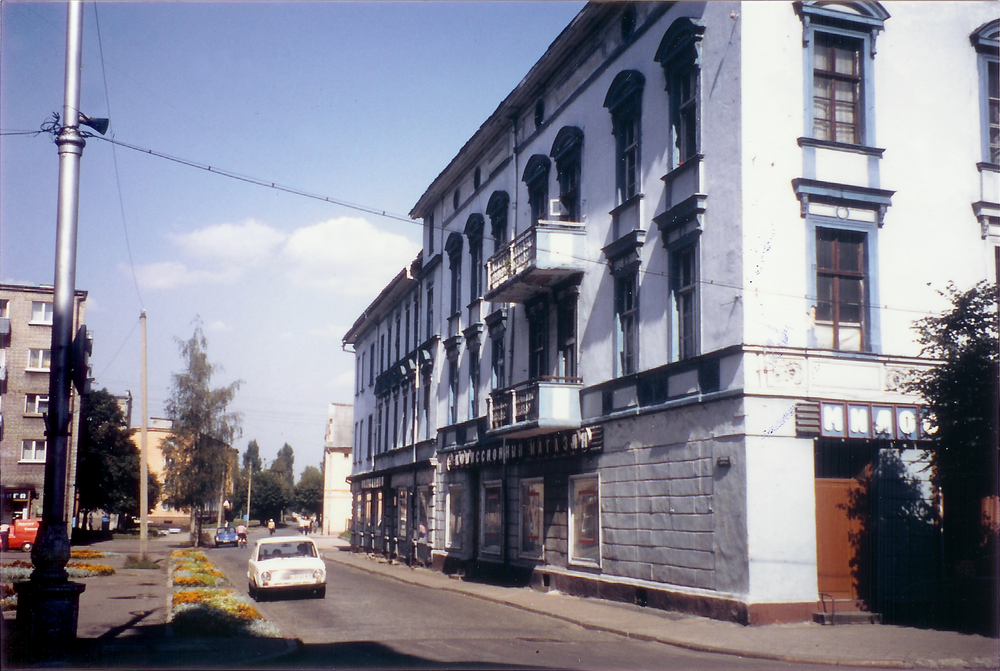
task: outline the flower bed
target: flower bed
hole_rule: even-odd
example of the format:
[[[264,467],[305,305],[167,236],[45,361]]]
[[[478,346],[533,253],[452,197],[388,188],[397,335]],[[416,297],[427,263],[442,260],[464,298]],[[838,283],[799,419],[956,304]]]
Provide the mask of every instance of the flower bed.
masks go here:
[[[174,588],[169,619],[175,634],[183,636],[234,636],[282,637],[280,631],[263,617],[245,596],[235,592],[223,574],[215,568],[204,553],[198,550],[174,551],[171,560],[171,582]]]
[[[17,604],[17,596],[13,589],[13,583],[21,582],[29,580],[34,567],[31,561],[19,559],[0,565],[0,611],[16,610]],[[115,574],[115,569],[110,566],[77,561],[70,561],[66,566],[66,570],[70,578],[103,577]]]

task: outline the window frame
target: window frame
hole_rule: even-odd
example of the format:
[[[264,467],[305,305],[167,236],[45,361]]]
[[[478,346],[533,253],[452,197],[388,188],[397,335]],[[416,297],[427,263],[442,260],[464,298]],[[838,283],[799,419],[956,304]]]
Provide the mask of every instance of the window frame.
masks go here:
[[[464,528],[463,486],[459,484],[452,484],[447,487],[446,496],[445,527],[445,548],[449,550],[462,550],[462,536]]]
[[[469,349],[469,377],[468,381],[469,387],[468,393],[469,403],[469,419],[473,419],[479,416],[480,396],[479,389],[481,377],[480,366],[480,358],[478,349]]]
[[[45,463],[47,454],[47,441],[44,439],[22,439],[21,444],[21,450],[19,463]],[[31,443],[30,457],[25,458],[26,453],[26,446]],[[37,446],[41,444],[41,449]],[[41,453],[41,457],[38,457],[39,453]]]
[[[51,369],[51,349],[47,348],[28,348],[28,362],[26,367],[26,371],[39,372],[49,372]]]
[[[699,272],[700,266],[698,255],[699,247],[696,240],[686,244],[680,245],[671,250],[671,284],[672,304],[671,309],[674,320],[671,336],[673,358],[677,361],[691,358],[698,355],[700,348]],[[691,264],[689,281],[685,283],[684,270],[684,262],[688,258]],[[684,300],[689,303],[685,306],[681,306]]]
[[[40,416],[48,412],[49,398],[49,394],[27,393],[25,396],[25,408],[24,415]],[[41,408],[44,404],[44,409]]]
[[[579,372],[578,336],[578,291],[567,291],[559,298],[556,309],[557,333],[557,376],[569,379],[577,379]]]
[[[615,356],[614,367],[615,377],[619,378],[634,374],[638,371],[639,357],[639,340],[638,336],[639,320],[639,273],[637,267],[630,267],[614,274],[613,297],[615,345]],[[625,305],[622,287],[631,286],[631,305]],[[626,321],[631,328],[625,328]]]
[[[491,338],[491,388],[494,390],[503,389],[506,385],[505,356],[505,331],[502,331]]]
[[[610,87],[604,103],[611,115],[611,128],[615,141],[615,206],[620,207],[642,194],[642,157],[641,153],[642,131],[642,103],[645,78],[640,72],[633,70],[619,72]]]
[[[548,301],[543,301],[527,307],[526,314],[528,325],[528,380],[536,380],[550,375],[548,352],[549,338],[549,311]]]
[[[541,220],[547,220],[547,215],[549,187],[549,177],[551,162],[548,157],[540,154],[536,154],[529,157],[522,176],[522,181],[526,184],[527,195],[530,211],[530,218],[531,226],[537,226]]]
[[[1000,122],[994,122],[991,113],[993,106],[1000,110],[1000,85],[997,73],[990,73],[991,67],[1000,71],[1000,19],[994,19],[977,28],[970,36],[970,41],[977,54],[977,69],[979,81],[982,161],[994,165],[1000,164]],[[991,96],[990,84],[998,88],[996,96]],[[996,143],[990,134],[996,128]],[[1000,120],[1000,111],[995,117]]]
[[[576,127],[566,126],[561,128],[553,144],[550,155],[556,164],[556,175],[559,188],[559,201],[562,207],[561,221],[580,223],[583,221],[581,192],[583,131]]]
[[[867,295],[869,283],[867,273],[867,236],[864,232],[818,225],[815,232],[817,253],[815,262],[817,291],[816,296],[816,303],[813,313],[815,327],[819,327],[821,323],[819,316],[821,303],[825,302],[820,294],[821,277],[831,280],[830,319],[821,321],[824,327],[829,324],[833,340],[828,348],[817,339],[817,347],[839,351],[868,351],[867,332],[870,320],[866,317],[871,309]],[[859,304],[860,322],[848,322],[840,319],[842,308],[851,303],[846,299],[841,299],[840,289],[842,282],[861,281]],[[840,268],[838,261],[842,251],[848,245],[857,245],[858,263],[859,270]],[[847,328],[845,324],[856,324],[860,340],[857,349],[845,349],[840,341],[841,332]],[[831,236],[831,267],[820,267],[819,237],[825,234]],[[839,239],[848,236],[860,238],[856,241]]]
[[[34,325],[44,325],[51,326],[53,322],[54,312],[54,304],[50,301],[32,301],[32,315],[29,324]],[[36,308],[41,306],[41,318],[38,318]]]
[[[796,3],[795,8],[803,22],[804,114],[804,136],[816,142],[847,147],[876,147],[874,120],[875,81],[874,68],[875,44],[878,32],[884,28],[884,22],[890,16],[878,2],[843,2],[855,12],[838,11],[834,6],[828,6],[822,2],[811,1]],[[846,143],[830,140],[818,139],[814,130],[814,104],[815,53],[818,34],[843,37],[859,41],[861,45],[858,54],[859,100],[855,105],[860,116],[854,142]]]
[[[601,494],[601,480],[598,472],[571,475],[569,479],[568,525],[567,562],[571,565],[586,566],[600,568],[602,557],[602,536],[600,508]],[[578,522],[583,511],[578,510],[577,500],[577,487],[593,483],[593,488],[582,492],[592,492],[596,495],[594,512],[596,512],[593,532],[594,537],[586,542],[596,548],[597,559],[584,556],[578,551],[577,544],[583,542],[579,537]]]

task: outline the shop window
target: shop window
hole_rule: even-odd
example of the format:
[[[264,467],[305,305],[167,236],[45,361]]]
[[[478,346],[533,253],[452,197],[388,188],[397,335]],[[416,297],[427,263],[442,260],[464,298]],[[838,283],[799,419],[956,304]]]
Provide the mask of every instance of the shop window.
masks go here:
[[[600,513],[599,480],[597,475],[583,475],[570,477],[570,562],[599,565],[601,560],[600,547]]]
[[[415,525],[415,537],[418,542],[431,543],[429,525],[431,502],[431,492],[429,487],[420,487],[417,491],[417,501]]]
[[[502,549],[503,526],[502,501],[502,487],[500,482],[484,483],[482,507],[483,514],[482,525],[482,552],[489,554],[500,554]]]
[[[543,532],[544,516],[544,479],[535,479],[521,481],[520,540],[520,556],[525,558],[542,559],[544,552],[544,536]]]
[[[461,543],[463,528],[463,511],[462,498],[463,492],[461,486],[452,486],[448,488],[447,499],[447,511],[446,544],[447,548],[455,550],[461,549]]]
[[[866,340],[867,280],[865,252],[866,236],[864,232],[823,228],[816,228],[816,280],[817,300],[815,314],[815,330],[817,347],[851,351],[864,351],[868,349]]]
[[[45,440],[26,439],[22,441],[21,457],[19,461],[26,462],[37,462],[44,463],[46,458],[46,450],[47,444]]]
[[[397,535],[400,540],[408,538],[408,519],[409,503],[408,490],[405,488],[399,488],[397,491]]]

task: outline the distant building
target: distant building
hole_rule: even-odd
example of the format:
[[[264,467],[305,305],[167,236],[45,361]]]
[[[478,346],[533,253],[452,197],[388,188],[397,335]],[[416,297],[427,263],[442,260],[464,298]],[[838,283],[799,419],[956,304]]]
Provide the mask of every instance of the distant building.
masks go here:
[[[155,474],[162,488],[166,466],[161,444],[171,434],[172,422],[168,419],[154,417],[149,419],[147,426],[147,467],[149,472]],[[149,523],[166,526],[187,526],[190,522],[190,513],[186,510],[177,510],[164,503],[161,498],[148,517]],[[134,443],[141,449],[141,434],[137,430],[133,436]]]
[[[1000,149],[996,3],[805,2],[590,3],[586,6],[427,188],[410,213],[424,224],[423,251],[380,292],[342,339],[356,354],[353,453],[353,547],[439,568],[749,623],[806,620],[834,596],[839,610],[861,608],[884,614],[932,608],[940,576],[934,492],[922,460],[921,399],[907,389],[912,375],[933,365],[914,338],[913,320],[948,307],[936,292],[952,280],[961,288],[996,278],[1000,260]]]
[[[0,498],[0,519],[5,524],[16,518],[40,517],[42,513],[45,463],[47,448],[45,416],[48,411],[54,289],[43,285],[38,287],[2,284],[0,288]],[[71,424],[67,455],[66,499],[65,519],[73,521],[75,512],[76,476],[80,400],[76,389],[72,388],[70,400]],[[74,300],[73,333],[84,323],[87,292],[77,290]]]
[[[324,467],[323,534],[338,534],[350,529],[351,507],[351,497],[350,486],[347,479],[351,474],[352,435],[351,428],[353,413],[353,405],[330,403],[325,442]]]

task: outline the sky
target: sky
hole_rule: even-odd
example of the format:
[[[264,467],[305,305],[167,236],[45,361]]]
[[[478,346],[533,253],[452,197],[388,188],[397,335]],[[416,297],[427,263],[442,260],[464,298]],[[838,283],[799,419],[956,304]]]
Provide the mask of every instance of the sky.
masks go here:
[[[172,157],[405,218],[421,195],[583,6],[583,2],[87,2],[84,13],[81,112],[112,119],[108,138]],[[81,168],[76,287],[87,292],[86,322],[94,337],[93,388],[134,396],[133,426],[140,423],[140,313],[147,313],[149,415],[162,418],[174,374],[183,371],[177,341],[190,338],[199,319],[208,342],[207,356],[217,367],[212,387],[243,381],[231,409],[242,412],[242,435],[234,444],[242,453],[254,438],[267,465],[285,442],[294,448],[296,472],[322,461],[328,404],[353,402],[354,354],[342,350],[342,337],[379,291],[419,250],[421,226],[249,183],[94,138],[86,141]],[[53,284],[59,156],[49,134],[13,134],[37,129],[64,105],[66,3],[3,1],[0,5],[0,283]]]

